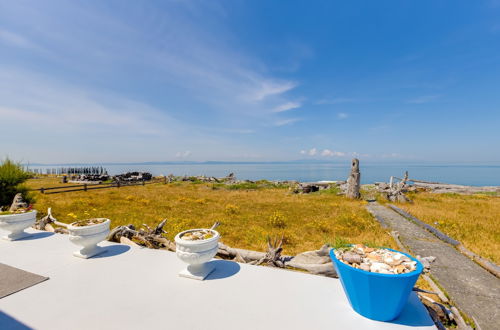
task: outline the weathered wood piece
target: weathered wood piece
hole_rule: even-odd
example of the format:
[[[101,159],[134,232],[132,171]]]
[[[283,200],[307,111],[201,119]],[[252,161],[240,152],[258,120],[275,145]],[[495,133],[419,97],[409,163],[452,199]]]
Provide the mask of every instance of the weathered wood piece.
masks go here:
[[[399,182],[397,184],[393,184],[392,179],[393,181],[393,177],[391,175],[391,181],[389,185],[389,189],[386,193],[384,190],[383,194],[387,200],[394,202],[411,202],[411,201],[405,194],[408,190],[408,173],[406,170],[404,178]],[[378,187],[381,189],[386,189],[386,187],[380,186]]]
[[[276,237],[273,242],[268,235],[267,242],[267,251],[264,257],[256,261],[250,262],[250,264],[260,265],[264,263],[270,266],[284,268],[285,264],[284,260],[281,256],[283,241],[283,236],[279,241]]]
[[[121,242],[121,238],[123,237],[135,243],[149,248],[158,249],[166,249],[175,251],[175,244],[162,236],[166,232],[162,229],[166,223],[167,219],[165,219],[156,226],[152,228],[145,224],[143,225],[145,229],[142,228],[137,231],[133,225],[115,227],[108,236],[108,241]]]
[[[360,192],[360,179],[361,175],[359,169],[359,160],[355,158],[352,160],[351,171],[351,172],[347,181],[347,187],[346,196],[353,199],[358,199],[361,197]]]
[[[325,244],[319,250],[303,252],[285,262],[285,266],[293,268],[307,271],[310,273],[323,276],[337,278],[338,276],[333,266],[333,264],[329,255],[330,247]]]
[[[48,230],[47,226],[56,221],[58,220],[52,216],[51,209],[49,206],[47,213],[47,215],[36,221],[36,223],[32,226],[36,229],[41,230],[45,230],[50,231],[50,227]],[[51,225],[52,231],[54,231],[54,229]]]

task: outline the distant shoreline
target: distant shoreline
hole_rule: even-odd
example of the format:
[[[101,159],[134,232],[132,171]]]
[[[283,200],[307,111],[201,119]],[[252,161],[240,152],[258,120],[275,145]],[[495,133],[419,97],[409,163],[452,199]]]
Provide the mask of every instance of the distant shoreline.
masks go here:
[[[240,163],[218,162],[199,162],[195,163],[181,162],[150,163],[133,163],[69,164],[37,165],[29,164],[29,169],[41,169],[43,174],[48,169],[67,167],[102,166],[112,175],[134,171],[149,172],[156,176],[173,174],[178,175],[224,177],[233,171],[237,179],[254,181],[263,179],[273,181],[296,181],[305,182],[328,181],[345,181],[350,171],[350,162],[335,163],[315,162],[267,162],[263,163],[249,162]],[[443,182],[453,184],[472,186],[500,186],[500,165],[469,165],[457,164],[453,165],[437,164],[383,163],[376,163],[360,162],[361,184],[371,184],[375,182],[389,182],[390,176],[402,177],[405,171],[409,172],[410,178],[432,182]]]

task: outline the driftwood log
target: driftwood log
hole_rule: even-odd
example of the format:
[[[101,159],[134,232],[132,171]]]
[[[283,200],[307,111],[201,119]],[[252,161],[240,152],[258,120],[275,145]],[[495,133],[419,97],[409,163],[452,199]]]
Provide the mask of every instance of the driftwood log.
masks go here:
[[[284,268],[285,266],[285,260],[281,256],[283,241],[283,236],[280,240],[276,239],[272,242],[270,237],[268,235],[267,242],[267,251],[265,255],[260,260],[250,262],[250,264],[260,265],[264,264],[275,267]]]
[[[346,196],[353,199],[358,199],[361,197],[360,192],[360,177],[361,175],[359,169],[359,160],[355,158],[352,160],[351,171],[351,172],[347,181],[347,185]]]
[[[67,234],[70,232],[66,229],[67,225],[67,224],[59,222],[52,214],[51,209],[49,206],[47,213],[47,215],[36,221],[34,225],[33,226],[35,229],[58,233],[63,234]]]
[[[272,239],[268,236],[267,241],[267,252],[262,252],[236,248],[232,248],[220,242],[218,248],[217,257],[243,263],[258,265],[264,265],[281,268],[297,269],[309,272],[313,274],[331,277],[338,277],[329,256],[330,247],[326,244],[318,250],[301,253],[296,256],[290,256],[282,255],[283,247],[283,237],[280,239]],[[109,241],[136,246],[140,246],[155,249],[164,249],[172,251],[176,251],[175,243],[162,236],[166,233],[164,229],[167,219],[165,219],[152,228],[144,224],[142,229],[137,230],[134,225],[120,226],[113,228],[107,238]],[[35,229],[55,232],[59,233],[68,234],[67,224],[59,222],[52,214],[51,208],[48,208],[47,215],[38,220],[34,226]],[[214,227],[219,224],[215,222]],[[54,225],[58,225],[54,229]]]
[[[389,185],[385,184],[378,184],[378,189],[381,194],[389,201],[394,202],[412,202],[405,194],[407,192],[414,189],[410,188],[408,183],[409,179],[408,176],[408,172],[406,171],[403,179],[402,179],[396,184],[393,183],[393,177],[391,177]]]
[[[166,218],[153,228],[143,223],[143,228],[136,230],[135,226],[131,225],[115,227],[108,236],[108,240],[113,242],[132,243],[129,245],[137,245],[155,249],[166,249],[175,251],[175,244],[162,235],[166,233],[163,228],[168,220]]]

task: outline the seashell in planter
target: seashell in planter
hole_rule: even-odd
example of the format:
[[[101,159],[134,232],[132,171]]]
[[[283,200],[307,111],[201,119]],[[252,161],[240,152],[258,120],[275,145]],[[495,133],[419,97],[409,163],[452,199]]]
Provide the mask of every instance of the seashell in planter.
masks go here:
[[[106,248],[98,246],[97,244],[106,239],[110,231],[110,220],[105,218],[98,218],[79,221],[69,224],[67,228],[69,232],[69,238],[71,242],[78,246],[82,247],[80,250],[73,253],[74,256],[87,259],[102,253],[106,251]]]
[[[215,268],[212,264],[208,263],[216,254],[218,249],[218,243],[220,235],[217,231],[210,229],[191,229],[177,234],[175,238],[176,248],[176,253],[179,259],[188,264],[187,268],[183,270],[179,273],[179,276],[200,280],[204,280]],[[205,235],[195,236],[199,233],[205,233]]]
[[[24,231],[35,223],[36,219],[36,209],[31,211],[22,213],[15,213],[0,215],[0,229],[10,232],[11,233],[3,237],[4,239],[12,241],[21,239],[26,237],[30,235],[30,234]]]

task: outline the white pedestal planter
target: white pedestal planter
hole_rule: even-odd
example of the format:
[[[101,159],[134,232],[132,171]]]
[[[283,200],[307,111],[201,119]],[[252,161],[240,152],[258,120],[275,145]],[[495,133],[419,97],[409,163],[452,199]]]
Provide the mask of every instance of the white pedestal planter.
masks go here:
[[[180,237],[189,232],[198,231],[202,229],[191,229],[177,234],[175,238],[176,248],[176,253],[179,259],[180,259],[188,264],[187,268],[183,270],[179,273],[179,276],[200,280],[203,280],[216,268],[208,262],[216,255],[218,248],[218,242],[221,234],[214,230],[210,230],[214,236],[210,238],[201,240],[185,240]]]
[[[8,214],[4,215],[0,215],[0,229],[10,232],[10,234],[1,238],[12,241],[24,238],[31,234],[25,232],[24,230],[28,228],[34,224],[36,220],[36,210],[35,210],[24,213]]]
[[[74,256],[87,259],[102,253],[107,249],[96,245],[100,242],[106,239],[110,231],[110,220],[106,218],[104,222],[97,224],[85,226],[74,226],[76,222],[68,225],[67,229],[69,230],[69,238],[71,242],[78,246],[82,247],[80,250],[73,253]]]

